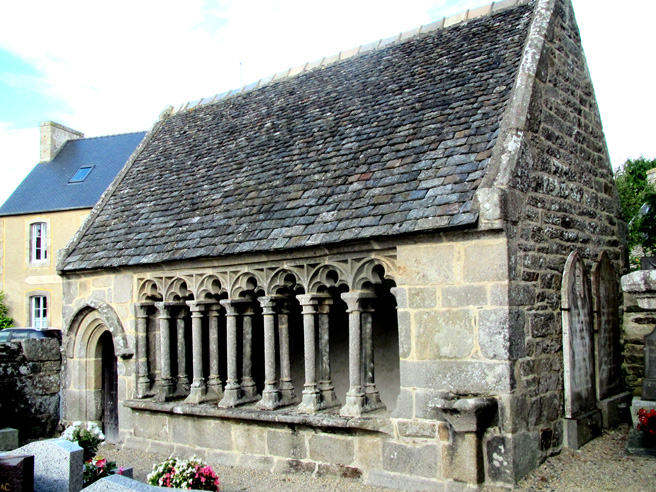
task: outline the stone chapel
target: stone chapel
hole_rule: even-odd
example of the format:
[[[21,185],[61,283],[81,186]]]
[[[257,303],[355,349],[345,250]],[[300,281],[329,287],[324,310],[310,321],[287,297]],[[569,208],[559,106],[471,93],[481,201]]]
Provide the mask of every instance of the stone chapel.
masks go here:
[[[240,89],[164,111],[57,261],[64,289],[64,419],[101,421],[126,446],[270,470],[360,477],[368,483],[420,490],[457,490],[481,484],[511,486],[547,456],[586,439],[599,416],[594,391],[581,407],[572,400],[582,371],[562,336],[593,315],[587,295],[576,294],[589,283],[584,273],[603,261],[612,285],[624,269],[622,224],[601,122],[570,0],[505,0],[283,72]],[[574,301],[563,302],[563,294],[572,291]]]

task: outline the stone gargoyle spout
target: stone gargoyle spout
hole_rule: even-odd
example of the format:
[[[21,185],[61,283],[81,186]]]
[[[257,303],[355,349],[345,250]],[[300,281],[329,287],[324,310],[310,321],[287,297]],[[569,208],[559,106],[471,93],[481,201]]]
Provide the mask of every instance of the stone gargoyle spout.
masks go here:
[[[436,411],[438,420],[446,421],[453,427],[456,432],[479,432],[485,430],[496,416],[497,410],[497,399],[490,397],[457,395],[447,391],[439,391],[437,397],[430,401],[428,405],[432,409]]]

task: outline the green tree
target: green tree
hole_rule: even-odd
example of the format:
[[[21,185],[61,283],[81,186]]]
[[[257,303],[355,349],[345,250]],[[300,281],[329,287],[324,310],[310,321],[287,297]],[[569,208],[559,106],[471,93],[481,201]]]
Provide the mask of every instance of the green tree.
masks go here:
[[[12,318],[7,316],[8,311],[8,307],[4,304],[5,293],[2,291],[0,291],[0,329],[7,328],[13,326],[14,322]]]
[[[647,183],[647,171],[656,167],[656,159],[651,160],[642,157],[628,160],[615,172],[615,180],[619,195],[623,218],[628,226],[628,246],[632,264],[636,267],[639,263],[639,256],[656,254],[656,189]],[[637,247],[641,247],[643,251],[639,252]]]

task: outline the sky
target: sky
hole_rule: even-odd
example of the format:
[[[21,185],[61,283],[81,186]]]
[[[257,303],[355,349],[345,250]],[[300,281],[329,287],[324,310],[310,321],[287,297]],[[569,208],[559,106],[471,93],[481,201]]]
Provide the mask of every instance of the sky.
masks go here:
[[[0,2],[0,204],[5,200],[39,160],[39,123],[51,120],[82,132],[87,137],[148,130],[168,104],[177,108],[183,103],[231,90],[292,67],[414,28],[487,3],[483,0],[333,0],[329,1],[287,0],[119,0],[104,2],[84,0],[23,0]],[[613,168],[617,168],[629,158],[656,158],[656,99],[653,86],[656,55],[652,32],[656,11],[656,0],[572,0],[596,93]]]

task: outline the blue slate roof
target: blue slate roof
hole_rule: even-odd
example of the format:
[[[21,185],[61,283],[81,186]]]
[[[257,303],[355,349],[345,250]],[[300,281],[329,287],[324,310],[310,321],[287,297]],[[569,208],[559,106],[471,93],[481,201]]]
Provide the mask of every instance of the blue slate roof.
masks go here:
[[[52,161],[41,163],[34,168],[0,208],[0,216],[27,214],[87,208],[92,208],[125,164],[130,156],[145,136],[145,131],[125,134],[71,140],[65,143]],[[69,182],[79,169],[88,166],[94,166],[84,181],[73,183]]]

